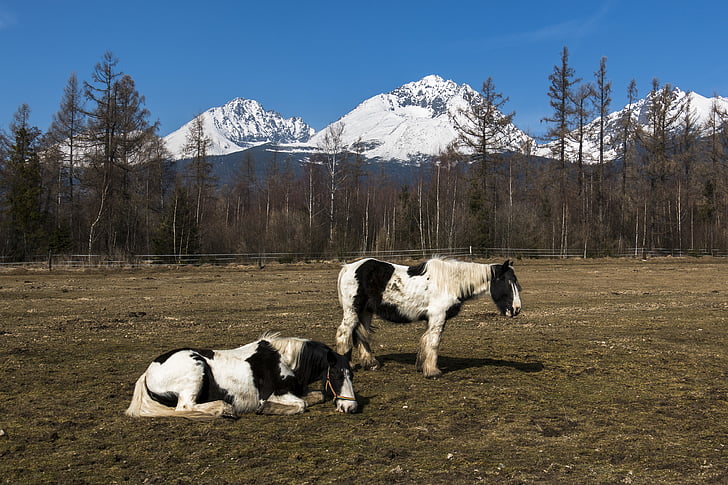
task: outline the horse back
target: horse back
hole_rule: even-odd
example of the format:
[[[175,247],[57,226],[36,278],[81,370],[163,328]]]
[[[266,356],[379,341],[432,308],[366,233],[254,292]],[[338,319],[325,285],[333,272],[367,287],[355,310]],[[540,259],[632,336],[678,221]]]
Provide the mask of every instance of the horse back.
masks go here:
[[[424,312],[428,302],[426,278],[422,278],[426,272],[426,262],[409,267],[372,259],[366,259],[346,266],[339,275],[339,290],[342,306],[350,306],[359,314],[366,311],[374,313],[386,320],[397,323],[406,323],[424,318]]]

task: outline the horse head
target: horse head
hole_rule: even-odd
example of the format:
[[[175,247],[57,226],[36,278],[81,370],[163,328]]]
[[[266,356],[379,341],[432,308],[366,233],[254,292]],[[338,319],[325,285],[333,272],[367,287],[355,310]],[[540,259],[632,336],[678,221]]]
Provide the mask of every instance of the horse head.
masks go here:
[[[356,412],[358,406],[353,387],[353,374],[348,357],[329,350],[327,354],[328,368],[325,379],[324,391],[328,398],[332,398],[338,411],[344,413],[352,413]]]
[[[490,285],[490,292],[492,298],[502,315],[513,317],[519,314],[521,310],[520,287],[513,269],[511,261],[507,260],[502,264],[497,264],[492,266],[492,279]]]

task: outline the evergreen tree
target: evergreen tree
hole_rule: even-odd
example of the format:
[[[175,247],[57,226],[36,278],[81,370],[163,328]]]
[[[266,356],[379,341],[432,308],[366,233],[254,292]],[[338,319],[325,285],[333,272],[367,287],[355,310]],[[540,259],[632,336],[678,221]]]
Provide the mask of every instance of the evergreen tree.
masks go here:
[[[498,184],[497,171],[498,165],[502,160],[502,154],[512,146],[511,127],[515,112],[503,113],[504,107],[509,99],[497,91],[493,80],[489,77],[483,84],[479,96],[471,100],[467,109],[459,111],[460,118],[456,117],[452,120],[458,133],[458,145],[472,154],[473,166],[471,167],[470,210],[474,220],[474,227],[479,228],[473,238],[477,244],[485,246],[495,245],[498,238],[499,221],[497,217],[501,203],[497,189]]]
[[[42,208],[41,164],[38,149],[41,132],[29,123],[30,109],[23,103],[15,114],[10,129],[9,144],[6,148],[7,157],[4,167],[3,178],[5,182],[5,209],[7,213],[7,226],[4,231],[10,256],[15,260],[26,260],[41,251],[45,251],[44,242],[44,215]]]

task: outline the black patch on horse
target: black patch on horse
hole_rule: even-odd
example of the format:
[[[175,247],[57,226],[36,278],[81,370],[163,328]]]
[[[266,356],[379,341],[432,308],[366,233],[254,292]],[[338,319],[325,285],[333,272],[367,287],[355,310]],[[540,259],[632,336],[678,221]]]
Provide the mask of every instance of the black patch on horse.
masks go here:
[[[210,360],[214,359],[214,350],[204,349],[180,348],[173,350],[169,351],[157,357],[153,362],[161,364],[165,363],[171,356],[178,352],[183,351],[190,351],[200,355]]]
[[[145,388],[148,395],[151,399],[165,406],[173,408],[177,406],[178,400],[178,394],[170,392],[160,393],[155,393],[150,390],[146,384],[145,380]]]
[[[412,277],[417,276],[421,276],[425,274],[427,265],[427,261],[423,262],[413,266],[409,266],[407,272],[408,276]]]
[[[382,300],[382,295],[388,283],[394,272],[394,266],[388,263],[376,260],[367,260],[358,267],[355,272],[355,276],[358,283],[357,293],[354,299],[354,308],[358,314],[365,310],[375,312]]]
[[[446,310],[446,314],[445,319],[447,320],[452,318],[458,315],[461,309],[462,305],[462,301],[459,301],[459,302],[453,305]]]
[[[375,308],[371,309],[376,315],[383,319],[393,323],[410,323],[416,320],[426,320],[428,315],[424,314],[420,315],[416,318],[414,320],[402,314],[396,305],[380,302]]]
[[[296,389],[298,387],[294,376],[287,376],[283,378],[280,373],[280,355],[276,349],[266,340],[261,340],[259,343],[255,353],[246,360],[250,364],[255,385],[258,390],[260,399],[266,400],[271,394],[280,395]]]
[[[161,364],[165,363],[171,356],[178,352],[186,350],[190,350],[185,348],[179,348],[181,349],[177,349],[169,351],[155,358],[153,362]]]

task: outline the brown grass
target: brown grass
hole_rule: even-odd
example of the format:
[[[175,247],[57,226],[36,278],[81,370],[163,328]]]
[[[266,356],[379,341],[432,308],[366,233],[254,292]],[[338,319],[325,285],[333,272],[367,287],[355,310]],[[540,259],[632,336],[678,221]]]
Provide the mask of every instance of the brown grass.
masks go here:
[[[131,419],[124,416],[134,381],[152,359],[163,351],[182,346],[229,348],[254,340],[264,329],[317,339],[332,345],[340,316],[335,287],[338,264],[271,265],[261,270],[250,267],[163,268],[107,271],[2,271],[0,281],[0,482],[9,483],[565,483],[728,483],[728,261],[715,259],[663,259],[659,260],[521,261],[516,269],[523,288],[524,312],[513,320],[499,316],[487,298],[468,303],[445,331],[440,362],[443,378],[429,381],[414,371],[415,349],[424,324],[396,325],[376,321],[375,350],[383,369],[355,374],[362,413],[338,415],[330,402],[293,417],[246,416],[237,421],[193,422],[177,419]]]

